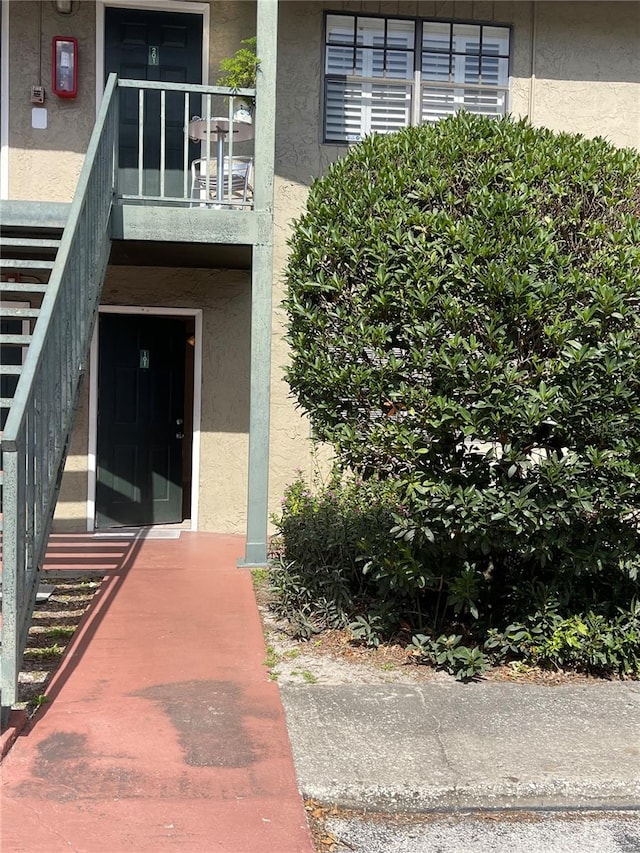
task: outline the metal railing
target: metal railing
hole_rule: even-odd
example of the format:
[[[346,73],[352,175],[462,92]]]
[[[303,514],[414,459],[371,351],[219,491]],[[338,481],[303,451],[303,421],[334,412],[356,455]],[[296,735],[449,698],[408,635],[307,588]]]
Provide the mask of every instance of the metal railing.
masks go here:
[[[240,110],[242,103],[254,103],[255,89],[232,89],[225,87],[118,79],[121,118],[117,188],[118,198],[128,203],[199,207],[252,208],[253,125],[250,111]],[[232,167],[240,161],[249,167],[242,171],[243,181],[238,180],[240,170]],[[198,162],[199,172],[193,167]]]
[[[115,183],[114,158],[118,127],[117,76],[111,75],[107,84],[59,248],[2,437],[3,487],[3,528],[1,701],[3,714],[16,702],[18,677],[55,505],[82,378],[86,369],[91,340],[110,249],[110,221]]]

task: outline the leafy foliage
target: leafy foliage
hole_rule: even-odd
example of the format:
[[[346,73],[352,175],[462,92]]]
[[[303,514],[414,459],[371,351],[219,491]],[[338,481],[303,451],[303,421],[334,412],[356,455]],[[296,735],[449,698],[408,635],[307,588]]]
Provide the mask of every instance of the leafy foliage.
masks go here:
[[[391,486],[373,479],[365,482],[358,478],[342,478],[335,473],[328,484],[319,486],[313,494],[300,476],[286,489],[281,516],[275,520],[278,526],[280,543],[276,543],[270,582],[276,596],[275,610],[291,620],[297,635],[308,638],[316,631],[328,628],[346,628],[351,622],[354,637],[376,646],[379,637],[392,631],[394,618],[385,613],[385,601],[390,589],[396,586],[395,573],[369,572],[367,566],[371,554],[376,554],[383,563],[383,552],[390,567],[400,566],[407,547],[390,533],[394,523],[394,494]],[[363,618],[373,606],[376,612]]]
[[[525,121],[497,120],[460,113],[444,121],[363,140],[312,186],[305,215],[295,224],[287,273],[288,338],[293,352],[287,379],[302,408],[309,414],[316,439],[332,443],[341,465],[363,479],[393,482],[395,499],[406,511],[396,514],[392,534],[407,547],[395,569],[395,585],[409,589],[427,588],[435,576],[451,583],[449,605],[474,619],[490,601],[507,600],[515,583],[554,582],[566,587],[580,577],[580,590],[587,598],[608,583],[635,590],[640,560],[640,156],[632,150],[618,150],[605,141],[534,128]],[[388,549],[373,550],[361,568],[392,577]]]
[[[640,601],[632,600],[629,610],[618,608],[618,614],[610,619],[592,611],[563,618],[554,607],[550,613],[545,614],[538,611],[526,619],[525,623],[511,624],[502,631],[490,631],[484,647],[494,660],[499,661],[523,658],[533,665],[552,666],[560,668],[575,668],[598,673],[614,673],[624,676],[640,676]]]
[[[560,577],[547,584],[529,581],[514,570],[508,577],[508,588],[497,595],[490,578],[467,565],[449,578],[431,576],[409,544],[391,534],[396,519],[407,510],[398,504],[393,482],[365,481],[335,472],[327,484],[317,483],[312,491],[300,476],[286,490],[280,515],[275,519],[280,535],[272,542],[272,567],[268,575],[274,597],[272,608],[289,622],[295,636],[307,639],[327,628],[348,629],[354,642],[377,648],[383,640],[409,641],[408,651],[414,661],[442,669],[463,680],[481,676],[491,664],[521,662],[527,666],[571,668],[604,675],[640,677],[640,600],[632,597],[637,585],[621,576],[595,578],[599,583],[573,585]]]
[[[245,88],[254,88],[260,61],[256,55],[257,37],[249,37],[240,41],[243,46],[237,50],[233,56],[225,58],[220,61],[220,75],[217,81],[217,85],[229,87],[234,90]]]
[[[283,610],[297,614],[303,634],[325,625],[351,627],[352,637],[371,646],[405,626],[414,656],[466,679],[483,672],[490,661],[525,660],[528,664],[632,675],[640,674],[637,606],[640,542],[640,154],[616,149],[605,141],[534,128],[525,121],[495,120],[461,113],[444,121],[362,141],[311,187],[307,208],[292,234],[285,303],[292,357],[287,376],[299,404],[311,419],[315,438],[332,444],[340,467],[331,485],[310,493],[300,481],[286,493],[280,527],[282,542],[280,569],[274,576]]]
[[[489,667],[489,660],[479,647],[471,648],[461,644],[462,635],[443,635],[436,637],[420,634],[413,636],[412,645],[412,653],[423,661],[451,673],[459,680],[466,680],[483,674]]]

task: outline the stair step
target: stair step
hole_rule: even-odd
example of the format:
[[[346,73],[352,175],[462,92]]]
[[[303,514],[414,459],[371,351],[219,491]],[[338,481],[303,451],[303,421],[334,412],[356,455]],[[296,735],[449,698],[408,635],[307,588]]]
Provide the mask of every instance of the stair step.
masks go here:
[[[0,375],[20,375],[22,371],[22,365],[0,365]]]
[[[35,283],[2,281],[0,283],[0,292],[5,293],[15,292],[16,293],[45,293],[47,288],[47,284],[42,282]]]
[[[37,249],[57,249],[60,245],[60,240],[51,239],[35,238],[9,237],[2,237],[0,243],[3,247],[7,247]]]
[[[0,267],[8,269],[51,270],[54,265],[54,261],[32,260],[3,258],[0,262]]]
[[[2,306],[2,315],[3,319],[10,318],[37,318],[40,313],[40,308],[14,308],[8,307],[6,303]]]
[[[0,334],[0,345],[5,346],[28,346],[32,339],[32,335]]]

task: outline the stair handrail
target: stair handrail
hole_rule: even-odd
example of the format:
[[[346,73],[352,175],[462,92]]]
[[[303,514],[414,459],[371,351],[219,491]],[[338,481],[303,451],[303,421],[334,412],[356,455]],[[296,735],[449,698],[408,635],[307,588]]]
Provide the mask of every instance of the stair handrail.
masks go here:
[[[117,74],[109,75],[51,275],[7,419],[1,442],[4,475],[3,500],[2,647],[1,708],[6,709],[16,701],[17,680],[37,588],[39,570],[44,558],[81,383],[86,367],[110,246],[110,219],[115,188],[118,122]]]

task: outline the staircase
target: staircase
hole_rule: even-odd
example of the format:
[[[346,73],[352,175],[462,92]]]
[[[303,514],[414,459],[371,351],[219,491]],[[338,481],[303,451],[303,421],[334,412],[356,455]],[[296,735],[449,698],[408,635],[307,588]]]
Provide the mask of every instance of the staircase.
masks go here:
[[[62,221],[50,212],[52,207],[38,202],[4,202],[0,214],[2,327],[0,334],[3,355],[0,363],[2,436],[2,654],[0,686],[3,722],[17,698],[18,678],[52,520],[90,346],[110,250],[110,220],[113,201],[117,131],[116,76],[112,75],[108,82],[73,200]]]
[[[4,428],[33,333],[49,278],[60,243],[62,228],[36,227],[4,224],[0,221],[0,243],[2,250],[0,267],[0,430]]]

